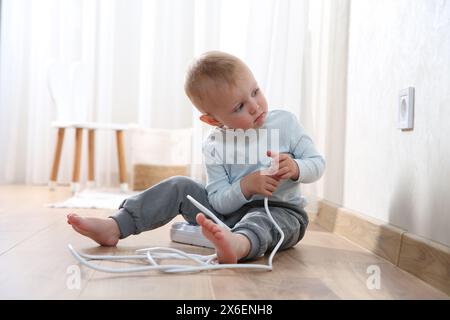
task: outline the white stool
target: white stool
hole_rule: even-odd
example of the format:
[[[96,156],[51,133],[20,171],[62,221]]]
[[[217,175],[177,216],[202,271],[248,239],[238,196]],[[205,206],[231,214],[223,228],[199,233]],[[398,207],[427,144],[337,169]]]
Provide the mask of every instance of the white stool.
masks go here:
[[[76,124],[78,123],[61,123],[55,122],[51,126],[58,128],[57,140],[54,155],[53,163],[50,177],[49,186],[52,191],[56,185],[62,150],[65,132],[67,128],[75,128],[75,147],[72,176],[71,187],[73,193],[79,191],[80,187],[80,174],[83,130],[88,130],[88,186],[92,186],[95,185],[94,179],[95,175],[95,168],[94,164],[95,154],[95,130],[101,129],[105,129],[114,131],[116,136],[117,154],[118,158],[120,190],[124,192],[128,191],[125,155],[123,137],[123,132],[129,127],[125,125],[118,125],[94,123]]]

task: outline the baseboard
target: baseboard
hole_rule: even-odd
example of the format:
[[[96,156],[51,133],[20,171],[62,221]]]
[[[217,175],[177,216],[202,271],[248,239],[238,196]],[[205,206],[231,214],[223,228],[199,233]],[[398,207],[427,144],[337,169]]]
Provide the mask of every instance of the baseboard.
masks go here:
[[[402,229],[381,221],[347,209],[328,201],[322,200],[319,202],[318,211],[314,218],[315,222],[327,230],[340,235],[365,248],[396,265],[400,268],[414,275],[442,291],[450,295],[450,248],[443,245],[412,234]]]
[[[405,233],[402,238],[401,250],[400,253],[398,266],[403,269],[413,274],[428,283],[449,295],[450,295],[450,248],[441,244],[431,241],[410,233]]]
[[[400,249],[402,235],[405,231],[401,229],[341,207],[327,201],[322,200],[319,205],[319,209],[316,220],[320,225],[329,231],[343,236],[389,261],[394,264],[398,265],[398,260]]]

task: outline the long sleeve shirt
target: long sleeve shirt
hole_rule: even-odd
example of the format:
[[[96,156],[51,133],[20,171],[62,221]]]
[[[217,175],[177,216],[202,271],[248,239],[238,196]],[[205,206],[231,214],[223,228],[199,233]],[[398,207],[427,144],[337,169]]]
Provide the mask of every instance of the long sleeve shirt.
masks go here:
[[[299,169],[299,176],[297,180],[287,179],[281,181],[269,200],[288,203],[297,206],[303,207],[307,204],[306,199],[302,196],[299,185],[301,183],[312,183],[321,177],[325,168],[325,160],[317,151],[311,138],[307,135],[294,114],[283,110],[272,110],[267,113],[265,122],[258,132],[267,132],[266,136],[259,133],[252,143],[248,138],[245,143],[247,150],[253,143],[257,143],[258,156],[276,146],[272,137],[276,138],[278,142],[278,153],[288,153],[297,164]],[[211,132],[203,144],[203,153],[207,174],[207,182],[206,187],[209,202],[217,212],[226,215],[235,211],[250,201],[264,199],[263,195],[256,194],[246,199],[241,190],[240,180],[252,172],[267,169],[270,157],[258,157],[257,161],[248,161],[252,158],[249,152],[245,153],[245,163],[237,161],[238,155],[230,157],[230,149],[225,136],[228,129],[216,127]],[[243,157],[243,151],[238,149],[236,153],[240,153]],[[276,131],[278,137],[271,134]],[[221,135],[225,138],[218,139]]]

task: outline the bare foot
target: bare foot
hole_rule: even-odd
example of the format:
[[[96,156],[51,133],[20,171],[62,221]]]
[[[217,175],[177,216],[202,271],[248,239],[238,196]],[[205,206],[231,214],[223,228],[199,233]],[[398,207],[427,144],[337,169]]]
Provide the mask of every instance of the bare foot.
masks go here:
[[[99,244],[103,246],[115,246],[119,240],[120,235],[120,231],[116,222],[111,218],[81,217],[73,213],[69,213],[67,216],[67,222],[72,226],[74,230],[81,234],[90,238],[95,241]]]
[[[235,234],[228,230],[222,228],[212,221],[208,219],[200,212],[196,217],[196,221],[202,228],[202,232],[206,238],[210,240],[214,244],[216,251],[219,263],[224,264],[234,264],[238,262],[238,260],[246,256],[250,249],[250,242],[247,237],[241,234]]]

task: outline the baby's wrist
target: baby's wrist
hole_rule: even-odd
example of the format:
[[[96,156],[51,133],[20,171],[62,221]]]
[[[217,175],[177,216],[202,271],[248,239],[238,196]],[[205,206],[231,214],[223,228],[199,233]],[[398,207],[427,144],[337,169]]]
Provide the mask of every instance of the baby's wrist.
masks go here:
[[[247,200],[253,195],[251,189],[250,191],[249,183],[247,183],[247,177],[244,177],[240,182],[241,191],[244,196]]]

